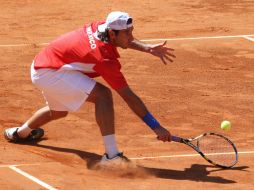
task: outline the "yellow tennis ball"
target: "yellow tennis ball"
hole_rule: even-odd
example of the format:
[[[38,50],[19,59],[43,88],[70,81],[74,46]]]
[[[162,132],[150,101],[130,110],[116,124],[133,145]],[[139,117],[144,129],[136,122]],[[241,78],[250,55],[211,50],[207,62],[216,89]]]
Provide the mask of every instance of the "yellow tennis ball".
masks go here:
[[[225,120],[223,121],[222,121],[221,125],[221,129],[226,130],[227,131],[231,129],[231,125],[230,121]]]

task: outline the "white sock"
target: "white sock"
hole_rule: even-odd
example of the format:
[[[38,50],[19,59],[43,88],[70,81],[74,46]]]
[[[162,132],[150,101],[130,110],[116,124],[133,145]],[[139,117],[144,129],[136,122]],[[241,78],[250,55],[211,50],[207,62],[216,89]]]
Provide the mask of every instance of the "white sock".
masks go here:
[[[19,128],[17,132],[18,132],[19,137],[24,138],[25,138],[30,134],[33,129],[29,128],[27,121],[26,123],[25,123],[20,127]]]
[[[106,153],[107,153],[109,158],[111,158],[115,156],[115,155],[119,153],[116,142],[115,137],[115,136],[116,135],[113,134],[109,135],[103,136],[103,139],[105,147]]]

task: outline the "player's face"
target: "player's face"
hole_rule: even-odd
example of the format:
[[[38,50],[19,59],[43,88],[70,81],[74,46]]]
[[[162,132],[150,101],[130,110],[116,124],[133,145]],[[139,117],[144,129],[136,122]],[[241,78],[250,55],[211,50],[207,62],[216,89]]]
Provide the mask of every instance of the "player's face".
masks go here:
[[[127,29],[121,30],[120,30],[118,34],[117,35],[115,34],[111,37],[111,41],[115,46],[120,47],[124,49],[126,49],[128,46],[130,42],[134,40],[133,34],[132,33],[134,28],[133,27],[133,26]]]

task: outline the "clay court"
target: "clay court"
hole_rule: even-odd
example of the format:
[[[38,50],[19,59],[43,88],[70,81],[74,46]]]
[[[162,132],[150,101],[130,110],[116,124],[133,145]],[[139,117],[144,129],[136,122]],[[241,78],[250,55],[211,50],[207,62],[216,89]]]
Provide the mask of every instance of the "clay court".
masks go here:
[[[41,92],[33,86],[30,80],[30,65],[35,55],[49,42],[64,33],[80,27],[92,21],[103,20],[110,11],[117,10],[129,12],[134,19],[134,35],[139,39],[151,43],[157,43],[168,39],[167,46],[175,49],[176,60],[172,63],[165,66],[159,59],[148,54],[130,50],[119,50],[121,56],[122,70],[130,86],[142,99],[163,126],[170,130],[172,134],[187,137],[195,136],[208,131],[220,133],[230,138],[237,146],[239,153],[239,162],[234,168],[226,170],[214,167],[199,156],[191,149],[178,143],[165,143],[158,141],[148,127],[133,114],[121,98],[114,92],[117,141],[121,149],[138,167],[113,171],[96,170],[91,166],[99,160],[104,152],[102,141],[95,119],[93,104],[87,103],[77,112],[69,114],[67,118],[47,124],[44,128],[46,133],[43,140],[35,144],[14,144],[6,142],[2,135],[0,139],[0,190],[41,190],[45,189],[74,190],[86,189],[109,190],[160,190],[177,189],[181,190],[194,189],[249,190],[254,189],[254,84],[254,0],[193,0],[121,1],[106,0],[90,1],[75,0],[71,1],[56,0],[52,1],[39,0],[7,1],[0,0],[1,7],[0,20],[0,128],[2,133],[5,128],[21,125],[35,111],[45,105]],[[230,131],[220,130],[220,122],[225,119],[230,120],[233,126]],[[97,80],[105,84],[99,77]]]

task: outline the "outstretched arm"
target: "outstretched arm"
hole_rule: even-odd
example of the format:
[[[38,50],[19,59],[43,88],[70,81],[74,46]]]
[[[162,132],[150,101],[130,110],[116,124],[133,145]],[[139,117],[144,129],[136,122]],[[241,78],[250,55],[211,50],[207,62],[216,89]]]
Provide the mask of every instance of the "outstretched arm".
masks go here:
[[[118,93],[124,100],[135,114],[140,118],[150,127],[151,127],[154,132],[158,137],[158,139],[165,142],[166,141],[171,141],[171,136],[170,132],[159,124],[152,115],[151,115],[142,101],[129,87],[127,87],[117,90]]]
[[[160,58],[163,62],[165,64],[167,64],[167,61],[173,62],[173,58],[175,58],[175,56],[173,53],[174,49],[166,47],[167,40],[161,43],[155,44],[147,44],[140,41],[136,39],[134,39],[134,40],[130,42],[128,48],[140,51],[149,53]]]

